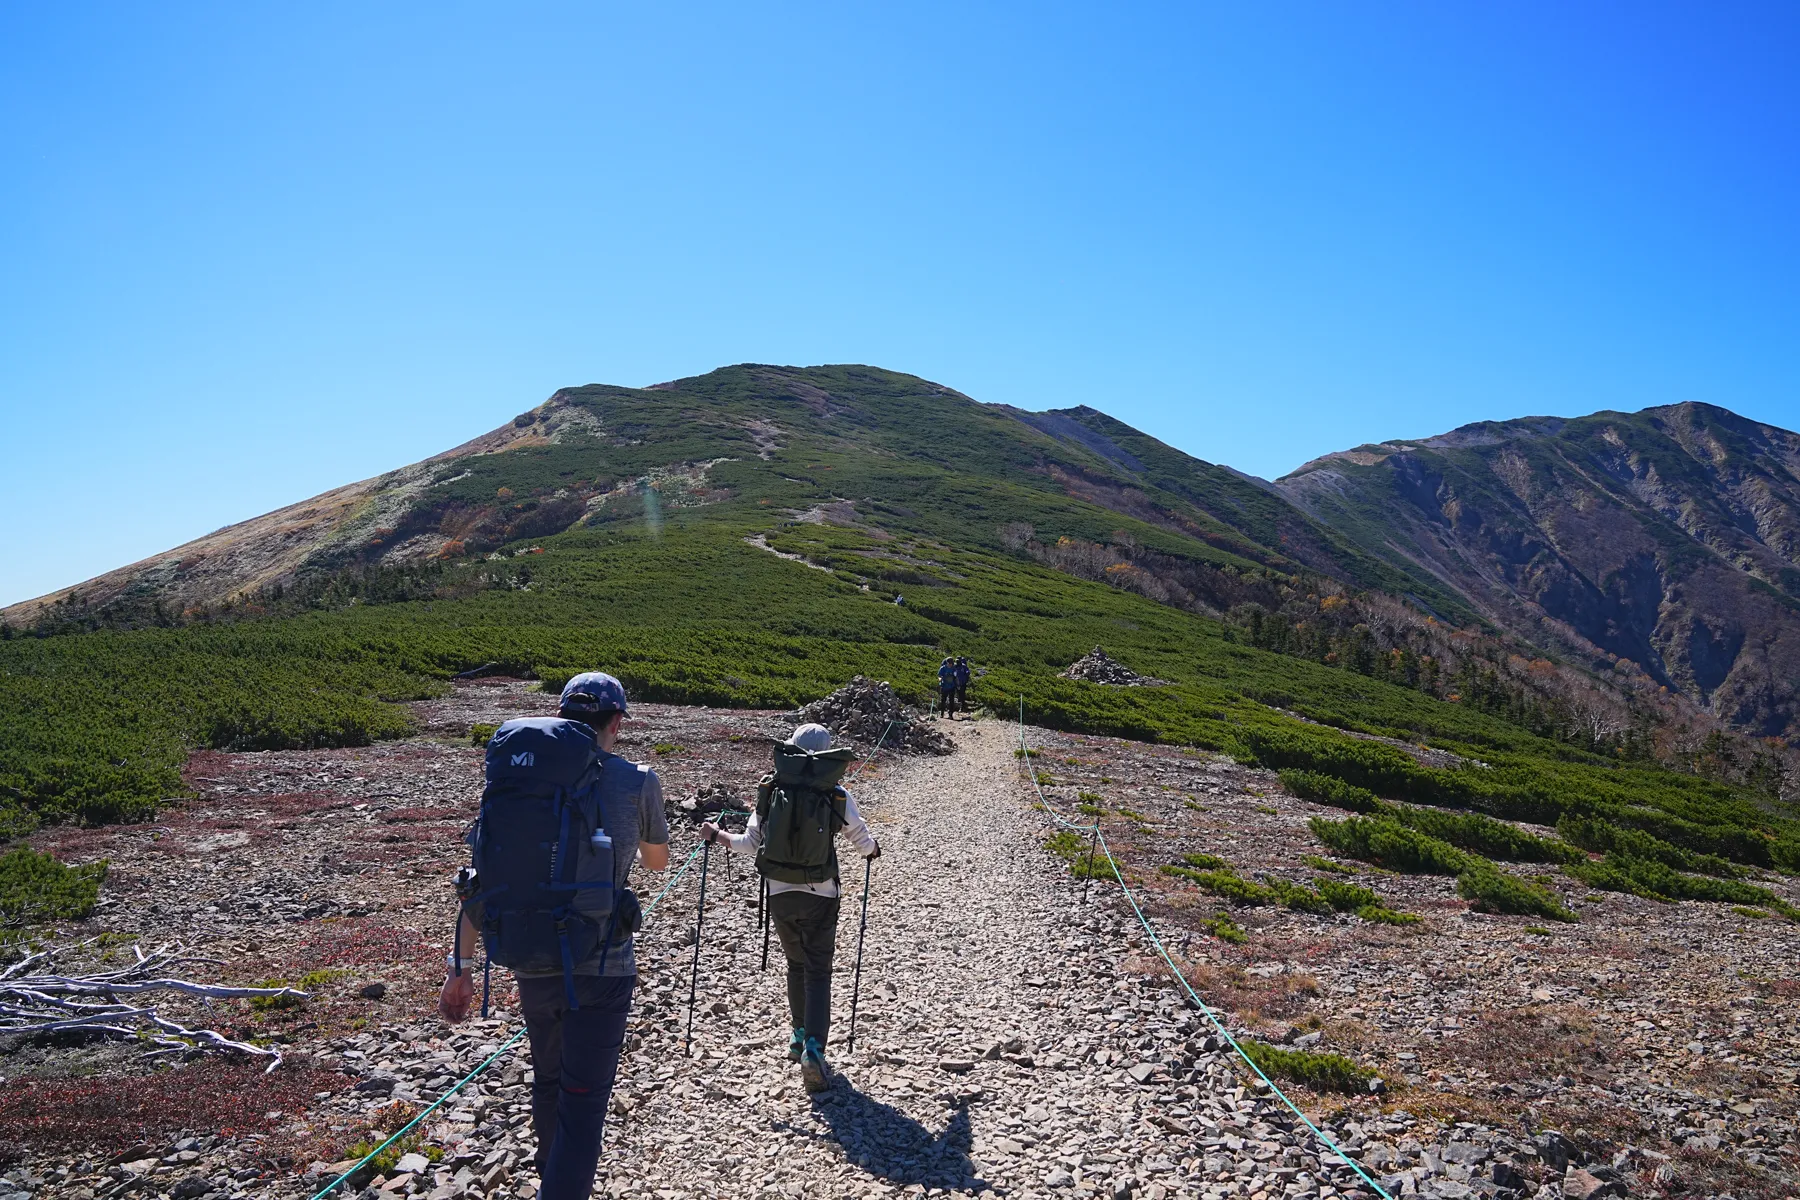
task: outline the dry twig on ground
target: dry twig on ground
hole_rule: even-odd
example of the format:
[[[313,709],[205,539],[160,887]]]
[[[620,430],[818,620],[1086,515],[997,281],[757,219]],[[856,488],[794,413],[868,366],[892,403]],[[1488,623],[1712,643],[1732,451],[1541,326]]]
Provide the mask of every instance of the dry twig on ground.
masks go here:
[[[164,946],[148,954],[134,944],[134,964],[117,971],[72,975],[53,973],[52,968],[59,953],[65,955],[83,944],[32,954],[0,972],[0,1036],[34,1036],[78,1031],[141,1039],[156,1047],[148,1055],[176,1053],[194,1049],[217,1049],[270,1058],[270,1072],[282,1061],[278,1050],[228,1038],[213,1030],[187,1027],[162,1015],[152,1006],[122,1001],[119,997],[169,991],[209,999],[253,998],[304,999],[307,993],[288,987],[240,987],[204,984],[165,973],[182,964],[217,962],[183,955],[179,946]]]

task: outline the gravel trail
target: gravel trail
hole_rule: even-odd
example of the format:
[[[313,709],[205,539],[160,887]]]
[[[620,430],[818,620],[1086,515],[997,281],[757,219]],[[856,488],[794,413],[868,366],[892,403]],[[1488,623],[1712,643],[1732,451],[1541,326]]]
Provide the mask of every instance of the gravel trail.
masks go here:
[[[861,871],[846,871],[831,1056],[840,1074],[830,1092],[810,1098],[785,1057],[786,1027],[778,946],[761,974],[752,876],[738,862],[728,885],[716,860],[709,889],[694,1059],[681,1057],[697,883],[688,879],[669,897],[644,967],[637,1030],[614,1104],[622,1117],[607,1154],[601,1194],[625,1196],[970,1194],[1200,1195],[1176,1177],[1204,1169],[1194,1135],[1244,1122],[1253,1107],[1215,1055],[1203,1049],[1198,1023],[1167,990],[1115,977],[1124,942],[1118,915],[1097,899],[1085,907],[1065,871],[1040,849],[1045,818],[1033,811],[1013,753],[1015,730],[1001,721],[955,725],[956,754],[877,765],[857,786],[858,801],[884,849],[875,870],[855,1052],[846,1048]],[[1293,1151],[1271,1194],[1318,1194]],[[1267,1127],[1266,1160],[1280,1157],[1282,1132]],[[1176,1074],[1209,1084],[1176,1089]]]

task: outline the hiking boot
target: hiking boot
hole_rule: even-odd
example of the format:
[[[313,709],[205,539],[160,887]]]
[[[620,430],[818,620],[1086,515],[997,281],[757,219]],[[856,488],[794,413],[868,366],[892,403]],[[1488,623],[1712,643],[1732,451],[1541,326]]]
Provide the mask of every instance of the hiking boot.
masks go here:
[[[806,1091],[813,1093],[825,1091],[830,1087],[829,1070],[825,1062],[822,1051],[815,1039],[807,1038],[801,1058],[803,1085]]]
[[[788,1047],[787,1055],[790,1061],[795,1062],[801,1061],[806,1043],[806,1036],[803,1028],[796,1028],[792,1030],[790,1043]]]

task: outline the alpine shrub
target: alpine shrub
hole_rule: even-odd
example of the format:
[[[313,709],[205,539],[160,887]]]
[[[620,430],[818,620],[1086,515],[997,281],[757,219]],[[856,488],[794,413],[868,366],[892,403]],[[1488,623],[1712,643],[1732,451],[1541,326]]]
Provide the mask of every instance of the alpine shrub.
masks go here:
[[[1618,853],[1610,853],[1599,863],[1588,862],[1569,866],[1567,872],[1588,885],[1601,890],[1628,893],[1659,901],[1694,900],[1757,906],[1779,912],[1793,919],[1800,919],[1800,912],[1767,889],[1732,880],[1683,874],[1660,862],[1629,857]]]
[[[1473,864],[1458,876],[1458,893],[1479,912],[1541,916],[1558,921],[1571,923],[1579,920],[1574,913],[1559,903],[1547,888],[1521,880],[1496,868],[1490,862]]]
[[[1367,906],[1380,904],[1380,899],[1374,891],[1362,886],[1330,879],[1322,879],[1314,881],[1318,890],[1334,910],[1353,912]]]
[[[1291,793],[1300,798],[1359,813],[1372,813],[1387,807],[1374,793],[1331,775],[1300,769],[1284,769],[1279,772],[1280,781]]]
[[[1090,841],[1069,830],[1061,830],[1045,841],[1045,848],[1069,863],[1073,877],[1079,879],[1110,879],[1113,875],[1105,857],[1097,851],[1090,853]]]
[[[1415,914],[1401,912],[1378,905],[1369,905],[1357,910],[1358,917],[1366,921],[1397,926],[1407,926],[1418,924],[1422,918]]]
[[[1699,853],[1674,845],[1651,834],[1593,817],[1570,814],[1558,821],[1557,830],[1562,838],[1584,850],[1662,864],[1682,871],[1692,871],[1729,879],[1741,874],[1732,863],[1715,855]]]
[[[73,867],[63,864],[50,855],[20,846],[0,857],[0,919],[11,925],[31,924],[66,919],[83,919],[91,914],[97,902],[99,887],[106,875],[108,864],[104,861]]]
[[[1247,933],[1228,914],[1219,913],[1200,922],[1198,927],[1201,931],[1209,933],[1223,941],[1235,945],[1245,944],[1248,939]]]
[[[1418,874],[1459,875],[1471,866],[1474,858],[1450,844],[1407,827],[1392,818],[1384,817],[1352,817],[1339,822],[1313,817],[1308,826],[1331,851],[1400,872]]]
[[[1396,820],[1422,833],[1488,858],[1507,861],[1563,863],[1580,859],[1579,853],[1558,841],[1533,835],[1512,825],[1480,813],[1460,813],[1413,807],[1394,807],[1390,812]]]
[[[1297,1082],[1318,1090],[1355,1094],[1366,1093],[1373,1073],[1343,1055],[1293,1050],[1253,1040],[1241,1040],[1239,1044],[1248,1058],[1265,1074]]]

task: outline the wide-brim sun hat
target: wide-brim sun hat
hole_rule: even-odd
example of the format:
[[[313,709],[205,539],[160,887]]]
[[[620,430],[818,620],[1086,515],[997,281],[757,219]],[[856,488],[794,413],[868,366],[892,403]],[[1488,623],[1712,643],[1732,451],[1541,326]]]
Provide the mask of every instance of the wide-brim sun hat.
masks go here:
[[[558,709],[564,714],[576,716],[600,715],[615,712],[624,713],[628,711],[627,695],[622,683],[611,674],[595,671],[581,673],[571,678],[562,690]]]
[[[797,727],[789,737],[786,744],[810,753],[818,753],[832,748],[832,735],[830,730],[824,726],[816,723],[806,723]]]

